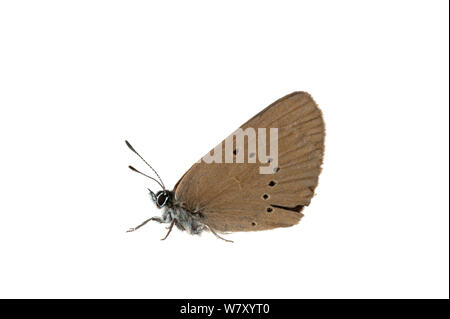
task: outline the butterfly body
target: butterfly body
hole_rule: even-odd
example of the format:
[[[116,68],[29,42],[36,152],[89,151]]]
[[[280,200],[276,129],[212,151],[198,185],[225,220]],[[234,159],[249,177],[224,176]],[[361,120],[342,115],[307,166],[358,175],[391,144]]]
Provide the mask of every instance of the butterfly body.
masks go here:
[[[205,226],[202,222],[200,217],[193,214],[187,211],[181,207],[174,206],[172,207],[165,207],[163,212],[162,217],[165,223],[170,223],[173,221],[175,225],[179,230],[187,232],[192,235],[199,234],[205,230]]]
[[[179,230],[187,232],[192,235],[197,235],[206,230],[210,230],[212,232],[219,238],[223,239],[212,229],[204,221],[204,217],[202,213],[198,211],[188,211],[183,207],[183,203],[174,200],[174,192],[165,190],[161,191],[156,194],[149,189],[150,195],[154,203],[159,209],[163,209],[163,212],[161,216],[155,216],[148,219],[141,224],[134,228],[129,229],[128,232],[134,231],[143,226],[150,221],[155,221],[159,223],[170,223],[169,230],[166,236],[163,240],[167,238],[174,226],[176,226]]]

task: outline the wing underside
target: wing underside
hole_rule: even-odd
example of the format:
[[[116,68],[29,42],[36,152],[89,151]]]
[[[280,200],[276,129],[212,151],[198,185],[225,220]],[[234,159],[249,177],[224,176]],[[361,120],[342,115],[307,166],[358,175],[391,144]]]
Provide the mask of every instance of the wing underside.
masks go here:
[[[303,208],[309,205],[317,185],[323,159],[325,128],[321,112],[309,94],[302,92],[295,92],[280,99],[269,106],[240,127],[244,130],[250,128],[278,128],[278,161],[271,174],[260,174],[260,167],[272,163],[248,163],[249,156],[248,145],[254,145],[256,137],[245,138],[244,149],[235,151],[244,151],[245,163],[214,163],[208,164],[202,161],[193,165],[177,184],[174,190],[176,199],[189,211],[201,212],[207,224],[217,231],[250,231],[292,226],[301,220]],[[225,143],[222,142],[220,146],[225,153]]]

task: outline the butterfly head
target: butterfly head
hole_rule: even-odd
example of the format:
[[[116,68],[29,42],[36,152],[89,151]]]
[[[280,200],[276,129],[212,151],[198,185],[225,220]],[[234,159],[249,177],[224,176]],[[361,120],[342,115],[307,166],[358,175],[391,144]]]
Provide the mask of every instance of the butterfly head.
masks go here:
[[[158,191],[156,194],[149,189],[149,191],[153,201],[158,208],[162,208],[166,206],[170,206],[172,197],[171,192],[164,190]]]

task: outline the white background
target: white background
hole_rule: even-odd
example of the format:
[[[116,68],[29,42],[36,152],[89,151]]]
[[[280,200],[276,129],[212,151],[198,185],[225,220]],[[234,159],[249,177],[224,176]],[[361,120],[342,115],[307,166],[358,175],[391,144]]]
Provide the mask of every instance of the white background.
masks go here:
[[[449,298],[448,134],[448,1],[163,1],[153,3],[143,1],[2,1],[0,5],[0,297],[151,298]],[[162,225],[151,224],[132,234],[124,230],[159,212],[150,201],[145,187],[155,185],[127,169],[128,164],[146,168],[126,147],[123,139],[130,139],[171,187],[193,163],[244,122],[278,98],[297,90],[309,91],[323,110],[327,128],[325,162],[317,193],[300,224],[288,229],[228,235],[234,244],[219,241],[212,235],[192,236],[175,230],[165,242],[159,241],[166,231]]]

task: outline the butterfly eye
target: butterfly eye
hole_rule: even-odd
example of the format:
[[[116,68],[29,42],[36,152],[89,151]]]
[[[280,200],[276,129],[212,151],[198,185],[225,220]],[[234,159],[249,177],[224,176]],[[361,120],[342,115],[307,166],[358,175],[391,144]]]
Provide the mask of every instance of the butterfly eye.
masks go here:
[[[268,186],[272,187],[276,185],[276,182],[274,181],[270,181],[268,184]]]
[[[168,198],[167,194],[161,192],[157,195],[157,199],[156,202],[158,207],[160,207],[160,208],[165,206],[168,200]]]
[[[268,213],[270,213],[274,210],[270,207],[268,207],[267,210]]]
[[[265,200],[267,200],[269,197],[269,195],[267,194],[263,194],[262,198]]]

